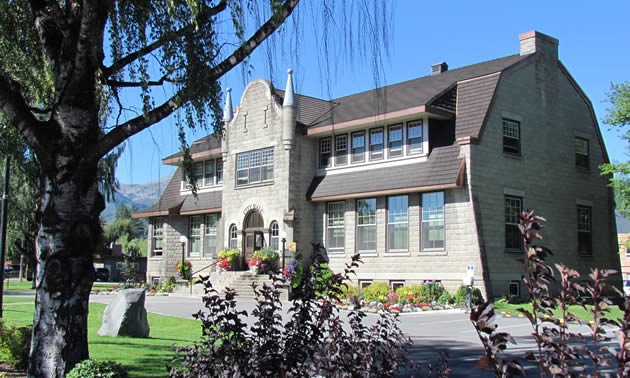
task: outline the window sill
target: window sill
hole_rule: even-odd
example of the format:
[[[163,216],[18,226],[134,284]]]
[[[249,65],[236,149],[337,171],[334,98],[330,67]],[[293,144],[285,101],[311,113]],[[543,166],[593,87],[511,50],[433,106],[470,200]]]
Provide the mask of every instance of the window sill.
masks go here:
[[[522,154],[516,154],[508,152],[503,151],[503,154],[504,156],[509,158],[518,160],[522,160]]]
[[[580,257],[587,258],[592,258],[594,257],[592,251],[591,253],[585,252],[578,252],[578,256]]]
[[[591,173],[590,168],[584,167],[576,166],[576,171],[582,173],[586,174],[590,174]]]
[[[421,250],[418,254],[418,256],[444,256],[448,255],[447,251],[445,250]]]
[[[524,250],[520,249],[505,249],[504,252],[504,254],[514,255],[517,254],[523,254]]]
[[[154,255],[156,256],[151,256],[150,259],[153,260],[162,260],[163,258],[163,256],[161,255]]]
[[[357,253],[361,255],[361,257],[378,257],[378,253],[375,251],[358,251]]]
[[[268,181],[257,183],[249,184],[235,185],[234,190],[245,189],[260,187],[265,186],[273,185],[274,183],[273,179],[272,181]]]
[[[410,252],[408,251],[386,251],[385,256],[391,256],[395,257],[400,256],[411,256]]]

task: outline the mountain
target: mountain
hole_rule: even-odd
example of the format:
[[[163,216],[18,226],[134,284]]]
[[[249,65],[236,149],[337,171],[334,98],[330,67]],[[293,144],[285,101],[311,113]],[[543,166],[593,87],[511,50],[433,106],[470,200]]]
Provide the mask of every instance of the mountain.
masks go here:
[[[113,200],[106,203],[105,209],[101,214],[107,223],[113,220],[118,207],[122,202],[127,206],[135,205],[138,210],[144,209],[154,204],[162,194],[173,175],[173,174],[160,178],[161,179],[145,184],[120,184],[120,188],[115,194]]]

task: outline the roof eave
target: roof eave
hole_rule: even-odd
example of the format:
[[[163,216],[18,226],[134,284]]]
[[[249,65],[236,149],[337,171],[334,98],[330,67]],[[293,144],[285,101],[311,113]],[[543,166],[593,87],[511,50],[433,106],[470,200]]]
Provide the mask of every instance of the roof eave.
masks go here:
[[[194,162],[196,160],[201,160],[208,157],[215,155],[221,155],[222,148],[216,148],[214,149],[208,150],[192,154],[190,155]],[[166,165],[170,165],[177,166],[181,165],[183,158],[180,152],[163,159],[162,163]]]

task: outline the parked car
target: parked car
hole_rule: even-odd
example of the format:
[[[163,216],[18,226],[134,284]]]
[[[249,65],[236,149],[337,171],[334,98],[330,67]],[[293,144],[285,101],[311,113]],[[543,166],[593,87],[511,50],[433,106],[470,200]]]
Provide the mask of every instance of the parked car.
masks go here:
[[[7,278],[18,277],[19,275],[19,265],[17,265],[17,267],[14,265],[6,265],[4,268],[4,277]]]
[[[108,269],[104,268],[96,268],[95,271],[96,276],[96,280],[105,281],[109,281],[110,277],[110,274]]]
[[[630,296],[630,280],[625,280],[623,284],[623,291],[625,296]]]

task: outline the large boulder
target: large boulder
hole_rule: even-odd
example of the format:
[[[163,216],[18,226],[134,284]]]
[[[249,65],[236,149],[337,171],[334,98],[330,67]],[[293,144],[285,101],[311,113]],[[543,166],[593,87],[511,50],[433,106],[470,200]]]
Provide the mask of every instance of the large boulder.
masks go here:
[[[145,289],[126,289],[119,292],[110,304],[105,308],[101,327],[98,331],[98,335],[103,336],[127,336],[141,338],[147,338],[150,330],[147,318],[147,312],[145,308]]]

